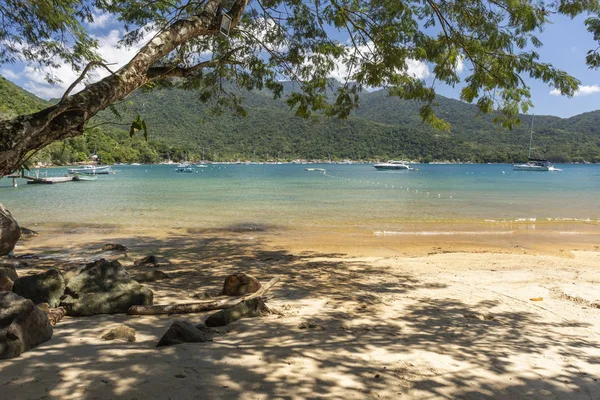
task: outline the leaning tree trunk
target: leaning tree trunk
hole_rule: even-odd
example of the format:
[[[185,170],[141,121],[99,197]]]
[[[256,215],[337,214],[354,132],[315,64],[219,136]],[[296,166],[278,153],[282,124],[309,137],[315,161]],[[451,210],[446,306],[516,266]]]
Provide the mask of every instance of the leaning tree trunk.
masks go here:
[[[186,76],[186,72],[195,71],[211,63],[203,63],[186,69],[175,67],[155,67],[156,63],[179,46],[193,38],[203,35],[212,35],[218,32],[217,22],[218,10],[222,0],[208,0],[201,15],[175,22],[160,32],[136,54],[132,60],[119,70],[100,81],[90,85],[80,92],[62,99],[58,104],[33,114],[20,116],[14,119],[0,122],[0,178],[17,169],[30,151],[39,149],[57,140],[73,137],[83,133],[84,124],[100,111],[151,81],[176,76]],[[233,19],[232,27],[238,22],[249,0],[237,0],[228,13]]]

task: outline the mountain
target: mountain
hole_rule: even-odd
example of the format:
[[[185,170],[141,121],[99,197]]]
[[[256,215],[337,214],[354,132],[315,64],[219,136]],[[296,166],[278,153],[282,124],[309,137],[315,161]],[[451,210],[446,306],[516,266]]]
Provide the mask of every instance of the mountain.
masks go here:
[[[325,118],[307,119],[296,117],[283,100],[273,100],[271,93],[258,91],[241,93],[247,113],[246,117],[235,116],[230,113],[217,114],[209,112],[210,106],[199,101],[197,93],[172,88],[148,92],[139,91],[118,107],[123,117],[122,123],[131,122],[137,111],[147,123],[149,140],[144,142],[140,134],[132,138],[122,129],[105,125],[86,133],[83,137],[67,140],[60,153],[47,151],[41,156],[60,162],[74,161],[95,152],[103,157],[106,162],[155,162],[165,158],[199,160],[204,152],[205,159],[215,160],[274,159],[377,159],[404,158],[423,161],[444,160],[456,160],[482,162],[513,162],[526,160],[527,156],[531,116],[521,116],[522,125],[511,130],[504,129],[494,124],[491,116],[478,114],[475,106],[460,101],[438,96],[435,109],[437,114],[452,124],[451,132],[437,131],[421,122],[418,103],[388,96],[384,90],[362,93],[359,107],[345,120]],[[536,116],[534,123],[534,155],[547,157],[555,162],[574,161],[600,162],[600,110],[564,119],[551,116]],[[111,112],[104,110],[92,124],[116,118]],[[0,109],[17,110],[9,104],[0,98]],[[291,84],[285,84],[285,93],[295,89]],[[0,91],[4,90],[6,79],[0,80]],[[20,97],[31,95],[18,88],[21,92]]]
[[[32,113],[48,106],[50,103],[30,93],[9,81],[0,75],[0,120],[9,119],[13,118],[19,115]]]

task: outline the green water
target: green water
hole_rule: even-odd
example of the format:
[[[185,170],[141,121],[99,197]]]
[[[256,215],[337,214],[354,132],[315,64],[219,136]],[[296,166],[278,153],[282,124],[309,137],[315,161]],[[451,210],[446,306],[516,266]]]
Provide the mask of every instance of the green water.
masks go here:
[[[27,185],[20,179],[18,188],[12,188],[10,179],[0,180],[0,201],[26,226],[37,224],[115,226],[136,229],[192,228],[199,229],[219,229],[241,224],[274,226],[288,229],[374,232],[399,230],[412,222],[431,222],[439,224],[462,222],[533,220],[589,220],[595,224],[600,220],[600,165],[563,165],[564,173],[512,172],[512,165],[415,165],[418,171],[377,171],[370,165],[213,165],[191,174],[175,173],[174,166],[162,165],[116,166],[117,174],[101,176],[95,182],[73,182],[49,185]],[[48,169],[48,176],[62,176],[67,169]],[[305,171],[306,167],[327,168],[327,174]]]

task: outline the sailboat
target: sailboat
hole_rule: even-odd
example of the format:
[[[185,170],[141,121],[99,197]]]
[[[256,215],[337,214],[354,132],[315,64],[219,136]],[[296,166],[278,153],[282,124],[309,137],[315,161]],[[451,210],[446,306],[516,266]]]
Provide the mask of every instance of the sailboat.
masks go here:
[[[528,162],[523,164],[513,164],[513,171],[562,171],[562,169],[557,168],[551,163],[548,160],[544,159],[531,158],[533,131],[534,116],[532,116],[531,126],[530,131],[530,140],[528,158]]]

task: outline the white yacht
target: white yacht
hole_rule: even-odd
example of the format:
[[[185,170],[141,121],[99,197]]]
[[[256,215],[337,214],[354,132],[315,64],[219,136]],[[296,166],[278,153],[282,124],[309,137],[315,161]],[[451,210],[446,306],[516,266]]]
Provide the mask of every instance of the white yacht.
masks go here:
[[[186,161],[187,162],[180,163],[175,169],[176,172],[189,173],[193,173],[194,171],[193,167]]]
[[[529,148],[528,159],[527,163],[513,165],[513,170],[516,171],[562,171],[562,169],[557,168],[551,163],[545,159],[541,159],[531,158],[532,143],[533,133],[533,128],[534,116],[532,116],[531,126],[530,131],[530,141]]]
[[[106,166],[85,165],[78,168],[67,169],[69,174],[82,174],[89,175],[110,174],[112,171],[111,166],[105,165]]]
[[[374,164],[374,167],[378,170],[414,170],[413,168],[409,167],[409,165],[404,161],[399,161],[391,160],[385,163]]]
[[[561,171],[563,170],[555,167],[548,160],[542,159],[535,159],[529,158],[527,163],[513,165],[513,170],[516,171]]]

